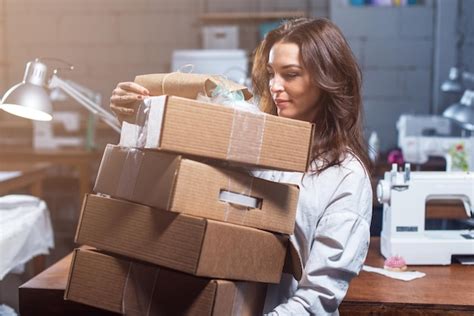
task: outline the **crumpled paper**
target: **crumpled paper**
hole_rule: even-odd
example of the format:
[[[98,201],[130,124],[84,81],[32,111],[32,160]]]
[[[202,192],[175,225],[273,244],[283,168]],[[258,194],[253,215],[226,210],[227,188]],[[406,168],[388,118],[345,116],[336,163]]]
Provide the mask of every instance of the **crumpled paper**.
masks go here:
[[[405,281],[410,281],[415,279],[424,277],[426,274],[422,272],[416,271],[405,271],[401,272],[391,271],[381,268],[374,267],[366,265],[365,264],[362,268],[363,271],[376,273],[392,278]]]
[[[257,105],[245,99],[244,95],[241,90],[232,91],[224,86],[218,85],[212,92],[210,97],[201,93],[198,94],[197,99],[199,101],[207,102],[229,107],[235,109],[254,113],[261,114],[263,113],[258,107]]]

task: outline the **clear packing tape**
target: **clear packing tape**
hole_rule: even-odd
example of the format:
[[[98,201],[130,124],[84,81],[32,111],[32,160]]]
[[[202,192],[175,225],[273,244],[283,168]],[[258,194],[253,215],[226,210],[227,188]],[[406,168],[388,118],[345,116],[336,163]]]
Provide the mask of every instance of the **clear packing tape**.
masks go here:
[[[230,128],[230,134],[228,142],[225,160],[243,162],[256,165],[259,163],[264,134],[266,115],[262,113],[255,113],[233,109],[232,124]],[[160,142],[167,99],[165,95],[157,97],[151,97],[143,101],[139,108],[135,124],[123,123],[121,136],[120,145],[127,147],[148,148],[155,148],[160,146]]]
[[[221,106],[234,108],[233,117],[225,160],[242,162],[250,164],[258,164],[263,140],[266,115],[259,110],[258,106],[249,101],[252,95],[247,88],[222,77],[197,74],[188,74],[176,72],[167,74],[154,74],[137,76],[135,81],[148,89],[151,96],[162,96],[148,98],[139,104],[135,110],[135,115],[131,121],[123,121],[120,145],[128,147],[153,148],[159,147],[162,126],[165,113],[166,99],[163,95],[179,96]]]
[[[222,88],[218,88],[219,92],[206,100],[208,104],[215,104],[215,106],[225,106],[233,108],[232,126],[230,128],[230,136],[228,142],[227,154],[224,160],[242,162],[250,164],[258,164],[260,157],[264,134],[266,115],[259,111],[257,107],[242,99],[241,92],[231,92]],[[128,122],[123,122],[120,145],[128,147],[149,148],[155,148],[160,146],[160,142],[167,100],[166,96],[161,96],[157,97],[151,97],[141,102],[136,111],[135,121],[132,125]],[[215,102],[225,101],[223,105]]]
[[[149,89],[151,95],[169,94],[199,99],[198,101],[214,104],[214,106],[225,106],[233,109],[232,122],[225,160],[241,162],[258,165],[260,158],[264,134],[266,115],[260,111],[256,105],[246,100],[250,97],[247,89],[222,77],[193,74],[171,73],[139,76],[134,80]],[[131,148],[156,148],[156,144],[160,142],[167,100],[166,96],[156,96],[145,99],[136,110],[135,120],[134,124],[123,122],[120,145]],[[224,221],[228,221],[232,208],[250,208],[254,205],[259,206],[255,198],[251,198],[253,182],[253,178],[249,176],[250,182],[244,186],[245,190],[236,190],[238,186],[229,175],[227,186],[221,200],[226,203]],[[126,162],[121,175],[117,195],[126,198],[130,196],[134,189],[141,155],[139,151],[130,150],[127,154]],[[240,223],[245,222],[245,213],[241,213]]]
[[[209,199],[215,199],[215,203],[221,205],[223,213],[222,221],[245,225],[248,211],[261,209],[263,197],[253,192],[254,182],[254,177],[249,174],[220,168],[221,172],[218,174],[225,174],[227,181],[215,180],[222,183],[219,192],[212,192],[212,196],[206,197]],[[120,151],[125,152],[122,165],[119,172],[118,182],[115,187],[115,192],[107,193],[115,197],[139,203],[145,203],[137,200],[135,196],[137,190],[137,184],[141,173],[145,172],[150,173],[150,163],[144,164],[145,155],[159,154],[151,151],[135,148],[120,148]],[[170,201],[175,195],[171,191],[177,185],[166,182],[160,182],[158,179],[145,188],[148,192],[142,192],[141,196],[156,196],[157,192],[170,192],[162,204],[170,205]],[[163,164],[169,164],[169,160],[162,159]],[[170,163],[169,168],[174,168],[174,165]],[[149,205],[153,207],[158,207],[155,205]],[[164,187],[165,184],[170,187]],[[141,188],[143,191],[143,184]]]
[[[159,311],[158,300],[154,298],[158,294],[159,288],[158,284],[161,272],[165,271],[156,266],[151,266],[130,262],[128,267],[128,271],[122,292],[122,304],[121,313],[130,316],[149,316],[161,314],[163,311]],[[248,285],[246,282],[234,282],[235,286],[235,290],[232,302],[232,316],[248,315],[244,310],[245,298],[245,292]]]
[[[123,199],[132,200],[132,195],[135,190],[139,172],[141,167],[144,154],[145,153],[135,148],[131,148],[127,150],[126,156],[123,167],[120,174],[119,180],[117,186],[116,196],[123,198]]]

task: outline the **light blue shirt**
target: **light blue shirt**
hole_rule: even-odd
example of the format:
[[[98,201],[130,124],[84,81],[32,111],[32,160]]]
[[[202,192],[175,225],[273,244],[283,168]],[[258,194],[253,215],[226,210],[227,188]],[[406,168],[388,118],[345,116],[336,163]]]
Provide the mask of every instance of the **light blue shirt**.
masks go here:
[[[305,174],[293,172],[271,171],[253,171],[254,176],[277,182],[296,184],[300,187],[300,192],[297,209],[295,230],[290,239],[301,257],[303,265],[302,279],[298,282],[292,276],[284,274],[279,284],[269,286],[265,304],[265,312],[272,316],[279,315],[338,315],[338,307],[347,293],[350,280],[359,273],[367,255],[370,236],[370,225],[372,209],[372,192],[370,178],[361,163],[353,155],[348,154],[341,166],[333,166],[317,175]]]

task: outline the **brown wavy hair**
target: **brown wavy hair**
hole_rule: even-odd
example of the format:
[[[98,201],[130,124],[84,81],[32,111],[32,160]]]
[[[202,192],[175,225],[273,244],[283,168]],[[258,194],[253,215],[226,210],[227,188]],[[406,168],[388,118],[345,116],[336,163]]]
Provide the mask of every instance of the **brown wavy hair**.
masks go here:
[[[269,76],[267,68],[269,53],[274,44],[278,42],[294,43],[298,45],[303,65],[309,72],[314,85],[320,88],[321,95],[317,103],[317,113],[314,121],[315,131],[312,152],[312,160],[320,161],[312,172],[319,173],[332,166],[341,164],[348,152],[352,152],[365,167],[368,173],[371,169],[371,163],[367,151],[367,146],[363,133],[363,111],[361,95],[361,71],[347,42],[338,27],[327,19],[317,19],[299,18],[283,22],[277,29],[269,32],[254,53],[252,76],[253,90],[256,98],[264,112],[276,115],[277,111],[269,89]]]

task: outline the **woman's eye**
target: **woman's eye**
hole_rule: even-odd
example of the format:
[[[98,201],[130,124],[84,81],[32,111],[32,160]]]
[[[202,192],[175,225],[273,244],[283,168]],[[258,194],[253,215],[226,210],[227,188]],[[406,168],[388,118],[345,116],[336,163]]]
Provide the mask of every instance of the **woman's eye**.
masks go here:
[[[285,77],[292,79],[297,77],[300,75],[297,73],[288,73],[284,75],[286,76]]]

